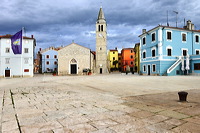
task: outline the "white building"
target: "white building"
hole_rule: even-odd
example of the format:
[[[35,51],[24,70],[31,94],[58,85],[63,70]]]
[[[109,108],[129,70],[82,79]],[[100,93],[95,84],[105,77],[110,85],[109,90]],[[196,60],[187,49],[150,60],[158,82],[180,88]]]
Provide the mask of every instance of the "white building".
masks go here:
[[[33,77],[34,61],[34,51],[36,44],[36,42],[32,35],[32,37],[31,38],[27,37],[23,37],[22,46],[22,54],[17,54],[15,55],[12,50],[11,43],[11,39],[12,35],[3,35],[5,36],[0,36],[0,77]]]

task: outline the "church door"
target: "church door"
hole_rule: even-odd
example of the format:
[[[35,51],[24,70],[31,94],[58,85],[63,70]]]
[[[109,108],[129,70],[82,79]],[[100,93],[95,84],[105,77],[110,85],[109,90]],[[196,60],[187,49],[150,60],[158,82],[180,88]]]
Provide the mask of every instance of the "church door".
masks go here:
[[[77,61],[74,59],[73,58],[70,62],[70,71],[71,73],[69,74],[77,74]]]
[[[77,65],[75,64],[71,64],[71,74],[77,74]]]

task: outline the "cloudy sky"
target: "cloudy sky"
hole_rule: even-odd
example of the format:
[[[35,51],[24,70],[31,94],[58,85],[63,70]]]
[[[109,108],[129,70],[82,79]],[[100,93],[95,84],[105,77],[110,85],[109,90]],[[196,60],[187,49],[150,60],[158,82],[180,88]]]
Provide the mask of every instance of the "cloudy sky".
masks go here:
[[[167,10],[170,26],[176,26],[176,15],[173,11],[178,11],[178,27],[183,27],[184,23],[184,17],[186,20],[190,20],[196,25],[195,29],[200,29],[200,7],[199,0],[142,0],[73,0],[29,0],[1,0],[0,9],[0,35],[10,34],[14,34],[24,26],[26,30],[26,36],[34,35],[37,42],[37,46],[36,51],[40,48],[46,48],[50,46],[54,46],[57,47],[63,45],[65,46],[73,42],[95,50],[95,24],[101,4],[103,6],[103,10],[106,18],[107,24],[108,42],[107,40],[108,49],[113,49],[117,46],[120,50],[123,46],[124,48],[133,47],[135,43],[139,42],[139,36],[143,28],[149,30],[155,27],[159,24],[166,25],[167,21]]]

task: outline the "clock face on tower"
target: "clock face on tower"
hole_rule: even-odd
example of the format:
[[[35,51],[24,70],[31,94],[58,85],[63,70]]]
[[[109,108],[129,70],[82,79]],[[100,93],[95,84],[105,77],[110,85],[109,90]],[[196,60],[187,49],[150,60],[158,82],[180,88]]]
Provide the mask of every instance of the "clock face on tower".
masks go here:
[[[97,35],[102,38],[104,36],[100,33]]]

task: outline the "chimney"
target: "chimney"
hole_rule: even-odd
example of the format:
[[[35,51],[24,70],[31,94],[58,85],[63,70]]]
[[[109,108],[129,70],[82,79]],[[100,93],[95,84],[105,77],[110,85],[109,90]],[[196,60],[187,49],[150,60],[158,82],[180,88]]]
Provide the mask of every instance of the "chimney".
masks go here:
[[[188,20],[187,23],[187,29],[190,30],[194,30],[194,24],[192,24],[191,20]]]
[[[39,48],[39,51],[43,50],[41,49],[43,48]]]
[[[115,50],[117,50],[117,47],[115,47]]]
[[[195,27],[193,23],[191,26],[191,30],[195,30]]]
[[[31,38],[34,38],[33,34],[32,36],[31,34]]]
[[[142,29],[142,32],[143,34],[146,33],[146,29]]]

